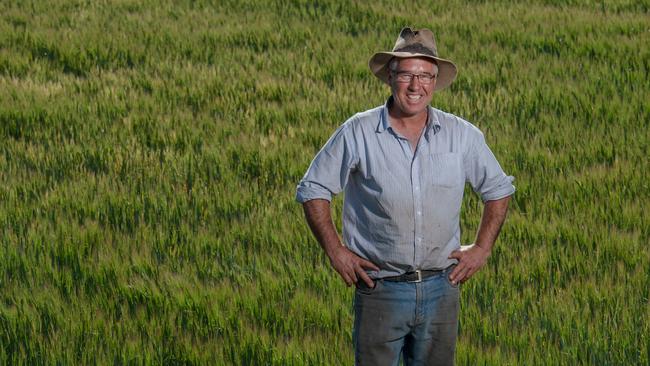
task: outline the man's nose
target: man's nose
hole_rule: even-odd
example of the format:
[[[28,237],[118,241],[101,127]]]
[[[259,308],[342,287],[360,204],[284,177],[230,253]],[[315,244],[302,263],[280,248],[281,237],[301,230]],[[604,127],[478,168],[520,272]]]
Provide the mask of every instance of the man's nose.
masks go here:
[[[414,75],[408,85],[409,87],[409,89],[416,90],[420,88],[421,86],[419,78],[419,76],[415,75]]]

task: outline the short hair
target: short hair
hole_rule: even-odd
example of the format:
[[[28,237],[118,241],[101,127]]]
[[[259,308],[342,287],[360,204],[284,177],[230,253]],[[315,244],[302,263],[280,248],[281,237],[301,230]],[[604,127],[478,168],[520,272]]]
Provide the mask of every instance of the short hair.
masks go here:
[[[401,59],[397,57],[393,57],[389,62],[388,67],[389,67],[389,71],[392,72],[396,71],[396,70]],[[437,75],[439,70],[438,66],[435,60],[431,60],[434,66],[434,74]]]

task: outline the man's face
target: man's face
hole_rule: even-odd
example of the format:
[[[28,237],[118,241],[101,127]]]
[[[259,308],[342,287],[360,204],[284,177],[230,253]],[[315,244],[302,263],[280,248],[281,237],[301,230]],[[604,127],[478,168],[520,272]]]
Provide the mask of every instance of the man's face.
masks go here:
[[[422,83],[423,77],[414,77],[408,82],[402,81],[410,74],[434,76],[437,72],[437,68],[431,60],[419,58],[408,58],[400,60],[395,70],[389,73],[389,81],[394,99],[393,112],[399,117],[412,117],[424,112],[426,113],[427,106],[431,103],[433,91],[435,86],[436,78],[433,78],[429,84]]]

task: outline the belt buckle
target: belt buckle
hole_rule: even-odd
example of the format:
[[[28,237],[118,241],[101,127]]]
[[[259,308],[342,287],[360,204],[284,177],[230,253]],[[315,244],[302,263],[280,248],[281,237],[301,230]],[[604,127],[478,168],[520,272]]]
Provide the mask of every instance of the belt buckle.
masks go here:
[[[417,278],[416,280],[408,281],[410,283],[418,283],[422,282],[422,273],[419,269],[414,272],[417,274]]]

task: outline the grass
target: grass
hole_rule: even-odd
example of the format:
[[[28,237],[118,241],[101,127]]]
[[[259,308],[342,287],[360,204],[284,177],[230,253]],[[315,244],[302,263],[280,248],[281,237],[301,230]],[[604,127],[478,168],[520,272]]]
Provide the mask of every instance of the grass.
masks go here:
[[[482,129],[505,170],[516,177],[517,190],[507,222],[487,267],[463,287],[457,364],[650,365],[650,229],[648,159],[650,108],[650,31],[647,1],[428,2],[416,9],[387,1],[369,3],[334,1],[155,2],[111,1],[4,2],[0,7],[0,291],[0,364],[259,364],[286,365],[351,363],[352,293],[334,273],[303,220],[300,206],[293,201],[295,186],[314,155],[337,126],[354,113],[381,104],[390,92],[367,71],[367,59],[376,51],[390,49],[401,26],[430,27],[437,36],[440,54],[457,62],[461,73],[450,89],[434,97],[433,105],[468,119]],[[473,240],[482,207],[468,189],[461,222],[464,243]],[[341,199],[335,200],[335,218],[340,222]]]

